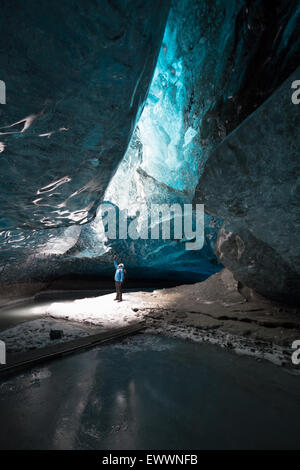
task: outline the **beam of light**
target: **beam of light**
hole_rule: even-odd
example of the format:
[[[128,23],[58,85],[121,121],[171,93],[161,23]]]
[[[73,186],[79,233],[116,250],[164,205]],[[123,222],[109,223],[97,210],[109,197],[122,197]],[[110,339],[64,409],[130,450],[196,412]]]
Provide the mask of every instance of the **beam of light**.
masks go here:
[[[50,303],[44,311],[49,315],[55,318],[67,319],[78,322],[88,323],[101,326],[105,328],[118,327],[126,326],[131,323],[138,321],[136,313],[131,309],[134,302],[134,297],[131,293],[130,297],[123,294],[124,298],[123,302],[118,302],[114,301],[115,294],[108,294],[97,297],[80,299],[70,301],[56,302]]]

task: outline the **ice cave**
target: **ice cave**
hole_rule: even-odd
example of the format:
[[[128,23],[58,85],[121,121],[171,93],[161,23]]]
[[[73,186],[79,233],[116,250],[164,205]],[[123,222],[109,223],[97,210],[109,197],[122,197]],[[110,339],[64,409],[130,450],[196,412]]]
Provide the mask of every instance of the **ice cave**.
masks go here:
[[[299,228],[300,82],[300,2],[296,0],[117,0],[1,0],[0,97],[0,422],[7,423],[0,431],[0,449],[96,449],[100,450],[181,449],[299,448],[300,414],[300,246],[297,233]],[[241,430],[240,415],[246,422]],[[46,394],[50,405],[43,406]]]

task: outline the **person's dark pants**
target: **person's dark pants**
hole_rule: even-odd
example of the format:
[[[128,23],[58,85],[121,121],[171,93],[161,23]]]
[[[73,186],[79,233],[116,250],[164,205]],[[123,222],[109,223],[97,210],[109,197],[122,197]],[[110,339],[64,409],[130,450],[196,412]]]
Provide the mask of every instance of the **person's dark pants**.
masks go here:
[[[122,282],[116,281],[115,280],[116,294],[116,299],[118,300],[122,300]]]

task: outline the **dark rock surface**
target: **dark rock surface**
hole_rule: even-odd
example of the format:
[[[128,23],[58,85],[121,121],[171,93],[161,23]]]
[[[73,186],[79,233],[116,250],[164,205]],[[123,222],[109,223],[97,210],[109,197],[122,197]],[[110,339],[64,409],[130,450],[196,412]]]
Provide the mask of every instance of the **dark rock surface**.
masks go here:
[[[300,301],[300,248],[297,234],[300,226],[299,211],[299,165],[300,143],[299,135],[300,121],[300,111],[298,106],[292,103],[291,97],[292,93],[291,84],[300,77],[299,67],[271,98],[256,111],[218,147],[216,151],[210,155],[195,195],[195,200],[203,202],[209,212],[225,220],[225,224],[219,233],[216,251],[222,263],[234,273],[238,279],[261,294],[290,302]]]

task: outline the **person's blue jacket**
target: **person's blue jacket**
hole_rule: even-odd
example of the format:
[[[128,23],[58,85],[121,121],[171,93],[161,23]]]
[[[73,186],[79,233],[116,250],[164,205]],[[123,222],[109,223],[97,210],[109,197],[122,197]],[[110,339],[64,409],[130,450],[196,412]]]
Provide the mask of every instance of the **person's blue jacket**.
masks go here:
[[[116,270],[114,280],[118,282],[123,282],[124,280],[124,269],[123,267],[119,267],[116,261],[114,259],[114,265]]]

